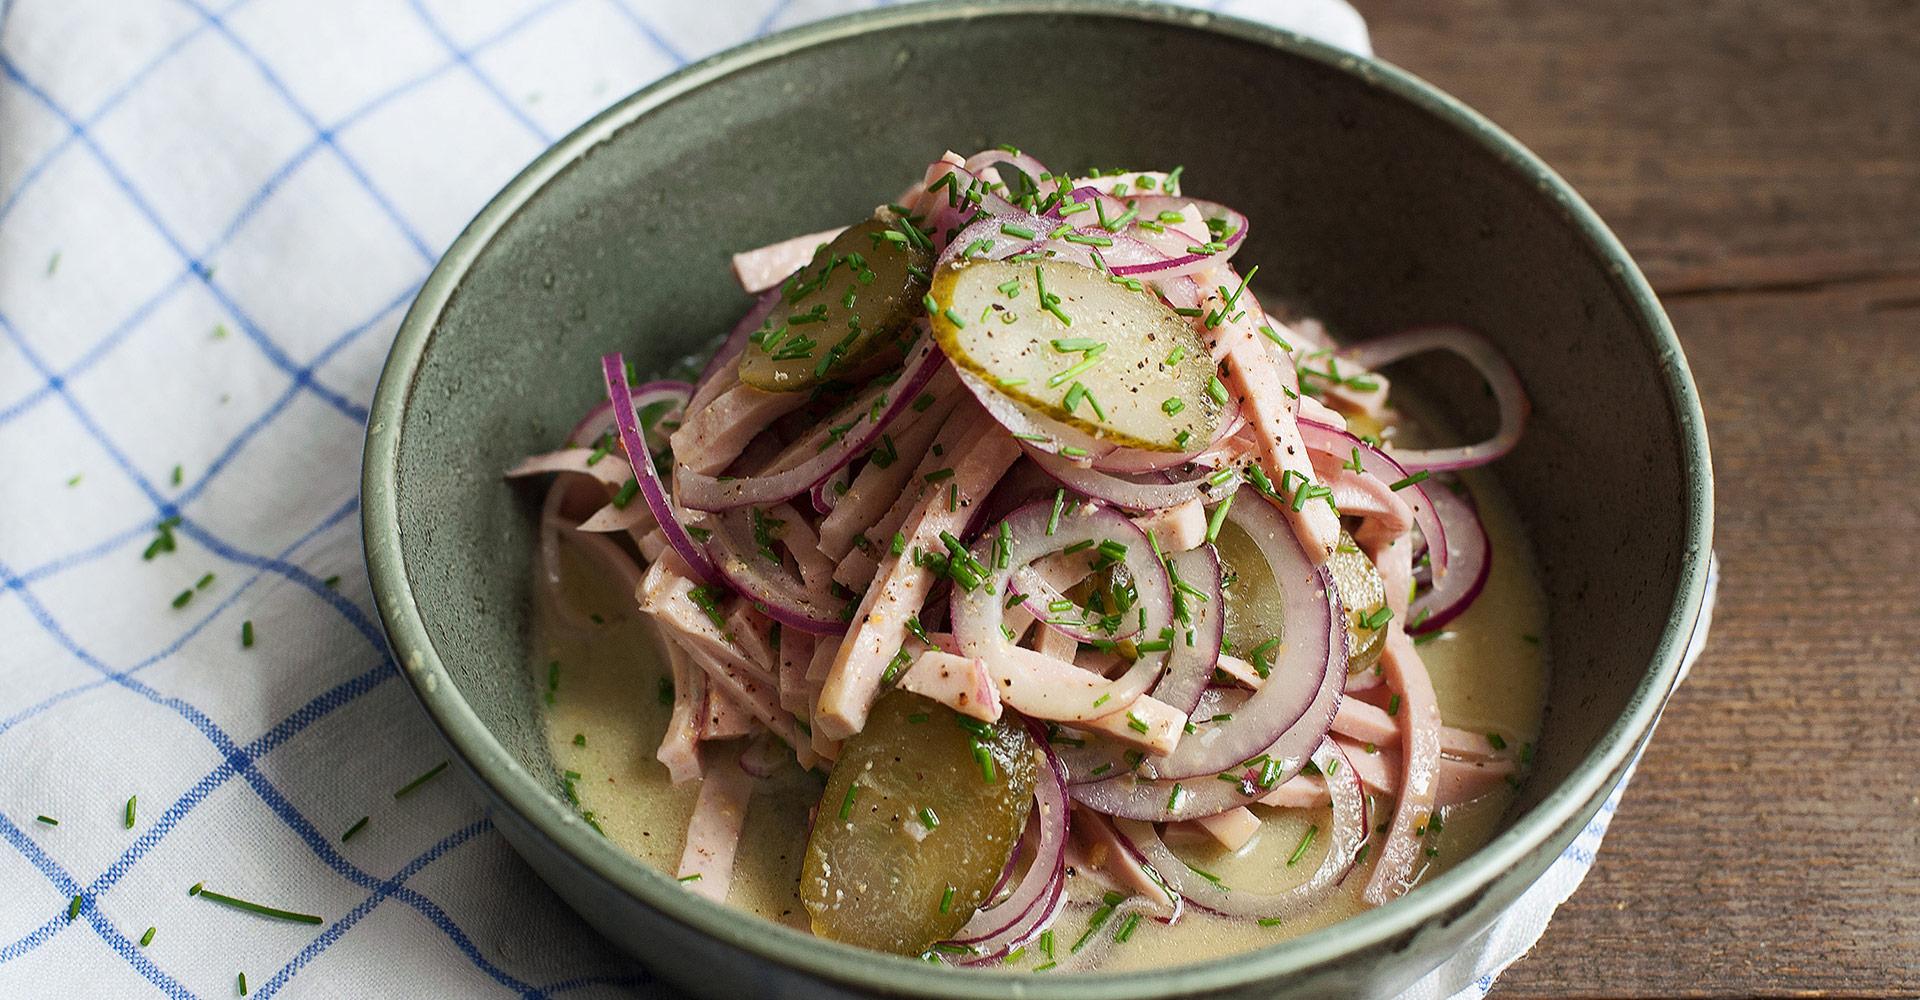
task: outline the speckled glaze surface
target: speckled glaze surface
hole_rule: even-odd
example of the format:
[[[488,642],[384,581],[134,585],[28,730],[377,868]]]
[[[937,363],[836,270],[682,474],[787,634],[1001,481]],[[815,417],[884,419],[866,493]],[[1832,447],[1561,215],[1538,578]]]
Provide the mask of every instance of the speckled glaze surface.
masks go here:
[[[505,834],[546,880],[601,931],[665,978],[700,996],[1155,997],[1387,997],[1442,960],[1520,895],[1592,816],[1658,718],[1699,611],[1711,537],[1711,482],[1703,417],[1679,347],[1653,294],[1610,232],[1557,176],[1496,127],[1404,72],[1261,26],[1150,4],[1017,0],[894,7],[804,27],[706,60],[624,100],[545,153],[483,210],[434,271],[400,330],[371,411],[363,475],[363,531],[375,593],[398,662]],[[1322,932],[1230,959],[1148,973],[1051,977],[947,969],[822,941],[709,904],[623,854],[574,816],[544,745],[527,670],[537,493],[498,474],[522,455],[552,447],[601,394],[596,357],[619,348],[645,372],[705,347],[749,306],[727,271],[729,253],[862,216],[945,148],[967,150],[1014,143],[1057,167],[1186,165],[1191,188],[1245,211],[1253,225],[1241,261],[1261,264],[1262,298],[1299,307],[1353,338],[1434,322],[1466,321],[1499,342],[1529,387],[1536,410],[1522,445],[1498,467],[1539,553],[1550,610],[1552,687],[1537,768],[1499,836],[1471,859],[1392,904]],[[1479,387],[1440,363],[1400,373],[1473,425]],[[1117,67],[1125,67],[1127,104],[1112,99]]]

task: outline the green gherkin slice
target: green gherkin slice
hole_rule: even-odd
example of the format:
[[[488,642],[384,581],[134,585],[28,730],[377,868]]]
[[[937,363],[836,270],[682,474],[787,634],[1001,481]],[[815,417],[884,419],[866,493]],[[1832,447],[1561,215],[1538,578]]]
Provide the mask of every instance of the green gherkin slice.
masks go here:
[[[1148,291],[1133,291],[1097,270],[1062,261],[964,261],[941,268],[932,278],[933,332],[954,364],[981,377],[996,390],[1033,411],[1104,440],[1146,450],[1176,453],[1199,449],[1213,438],[1227,394],[1193,326]]]
[[[882,220],[872,219],[852,226],[817,251],[810,263],[783,282],[781,300],[741,354],[739,368],[741,380],[760,389],[798,392],[854,368],[882,347],[921,310],[933,257],[930,249]]]
[[[1349,534],[1342,532],[1340,542],[1327,564],[1345,609],[1350,642],[1348,673],[1358,673],[1371,668],[1377,663],[1384,647],[1386,624],[1380,613],[1387,607],[1384,583],[1376,568]],[[1379,620],[1379,628],[1370,628],[1365,622]]]
[[[819,805],[803,864],[800,891],[817,936],[900,954],[917,955],[957,933],[994,888],[1026,825],[1037,773],[1034,746],[1023,724],[1010,716],[995,724],[979,723],[920,696],[896,689],[875,702],[864,730],[846,741]]]

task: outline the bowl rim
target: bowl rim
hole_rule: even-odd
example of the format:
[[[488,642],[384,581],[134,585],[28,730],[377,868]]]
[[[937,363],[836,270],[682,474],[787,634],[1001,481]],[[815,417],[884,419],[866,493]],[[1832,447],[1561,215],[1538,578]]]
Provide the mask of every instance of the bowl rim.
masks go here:
[[[362,474],[362,534],[373,592],[397,665],[463,764],[535,829],[598,877],[688,927],[786,968],[875,992],[935,997],[1132,998],[1228,989],[1331,963],[1349,952],[1393,945],[1436,917],[1462,911],[1540,848],[1589,822],[1647,739],[1679,675],[1683,653],[1703,607],[1712,532],[1712,479],[1704,415],[1677,337],[1648,282],[1612,232],[1558,174],[1503,130],[1456,99],[1402,69],[1269,25],[1162,3],[1133,0],[939,0],[868,10],[812,23],[747,42],[682,68],[602,111],[541,154],[492,199],[455,240],[424,283],[399,329],[370,407]],[[403,413],[439,317],[466,274],[497,233],[552,180],[598,145],[665,104],[724,77],[813,47],[882,29],[924,28],[982,19],[1050,14],[1113,18],[1218,33],[1336,68],[1451,124],[1553,200],[1603,261],[1653,339],[1679,427],[1687,539],[1667,627],[1625,709],[1564,783],[1460,864],[1388,905],[1275,945],[1197,964],[1047,978],[1016,971],[954,969],[831,942],[765,920],[740,921],[739,912],[696,896],[599,835],[508,752],[466,702],[434,648],[412,592],[400,544],[397,479]]]

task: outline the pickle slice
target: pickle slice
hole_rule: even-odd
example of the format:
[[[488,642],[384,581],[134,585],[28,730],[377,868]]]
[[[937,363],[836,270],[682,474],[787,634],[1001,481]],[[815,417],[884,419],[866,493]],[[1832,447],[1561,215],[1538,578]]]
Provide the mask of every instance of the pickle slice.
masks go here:
[[[957,933],[993,890],[1027,823],[1037,771],[1035,749],[1023,724],[1010,716],[993,725],[959,717],[952,709],[897,688],[875,702],[864,730],[846,741],[818,808],[803,864],[800,892],[818,936],[900,954],[917,955]]]
[[[1147,290],[1134,291],[1094,269],[1057,260],[961,262],[941,268],[932,281],[933,331],[953,363],[979,375],[995,389],[1041,415],[1120,445],[1161,452],[1185,452],[1204,447],[1213,437],[1227,395],[1193,326]]]
[[[878,218],[855,224],[816,252],[812,261],[781,285],[782,299],[742,353],[739,361],[741,381],[767,391],[805,390],[853,368],[873,354],[918,313],[927,288],[925,277],[932,265],[931,249]]]
[[[1372,563],[1350,535],[1343,531],[1338,545],[1327,564],[1345,609],[1350,642],[1348,673],[1361,673],[1377,664],[1384,646],[1386,625],[1382,612],[1386,605],[1384,582]],[[1378,620],[1378,627],[1370,627],[1365,623]]]

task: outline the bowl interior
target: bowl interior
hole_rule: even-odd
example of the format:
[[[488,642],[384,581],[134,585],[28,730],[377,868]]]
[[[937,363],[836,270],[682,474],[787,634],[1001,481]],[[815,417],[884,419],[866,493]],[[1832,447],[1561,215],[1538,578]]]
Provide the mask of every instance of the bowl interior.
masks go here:
[[[725,331],[750,305],[728,274],[729,253],[856,219],[893,195],[943,150],[1016,144],[1056,168],[1184,166],[1189,191],[1242,209],[1253,224],[1240,264],[1258,264],[1261,297],[1317,315],[1343,337],[1361,338],[1424,323],[1463,321],[1498,341],[1529,386],[1535,414],[1519,449],[1497,467],[1538,552],[1550,610],[1552,682],[1538,768],[1508,820],[1517,823],[1603,751],[1636,739],[1665,686],[1696,595],[1707,522],[1704,437],[1678,348],[1638,274],[1580,203],[1507,141],[1400,74],[1246,25],[1214,31],[1167,12],[1004,9],[979,17],[948,11],[877,15],[717,58],[610,111],[528,170],[450,251],[404,329],[377,404],[368,483],[392,499],[369,507],[369,546],[395,646],[410,667],[444,677],[506,753],[494,774],[468,731],[451,736],[486,782],[535,779],[559,796],[526,665],[538,491],[503,481],[498,473],[524,455],[553,447],[601,394],[596,357],[622,349],[642,372],[665,369]],[[1472,421],[1480,390],[1443,366],[1414,363],[1401,374]],[[420,627],[438,663],[420,664]]]

